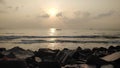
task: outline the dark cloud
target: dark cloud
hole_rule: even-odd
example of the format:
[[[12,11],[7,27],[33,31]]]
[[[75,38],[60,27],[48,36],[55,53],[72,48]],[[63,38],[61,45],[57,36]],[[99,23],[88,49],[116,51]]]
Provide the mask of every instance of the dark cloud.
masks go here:
[[[110,12],[106,12],[99,14],[93,18],[97,19],[105,17],[110,16],[114,14],[114,11],[108,11]]]
[[[75,10],[74,15],[77,17],[82,17],[80,18],[89,17],[91,14],[88,12],[76,11]]]
[[[15,7],[11,6],[6,7],[9,9],[12,9],[16,11],[20,9],[20,7],[18,6]]]
[[[51,17],[47,14],[44,14],[36,17],[43,18],[47,18]]]
[[[61,11],[60,13],[56,14],[56,17],[62,17],[63,15]]]
[[[44,18],[49,18],[49,15],[47,14],[45,14],[40,17]]]

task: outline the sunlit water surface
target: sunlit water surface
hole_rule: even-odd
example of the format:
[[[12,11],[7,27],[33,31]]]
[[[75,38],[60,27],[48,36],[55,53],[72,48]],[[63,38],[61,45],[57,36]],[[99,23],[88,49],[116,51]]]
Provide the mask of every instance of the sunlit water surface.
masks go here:
[[[38,50],[36,49],[42,48],[59,49],[67,48],[72,49],[74,49],[78,47],[79,46],[83,48],[87,48],[100,47],[108,47],[112,45],[113,46],[118,46],[120,42],[120,31],[110,30],[88,30],[72,29],[63,29],[52,28],[48,29],[41,29],[37,30],[33,29],[19,30],[0,30],[0,47],[4,47],[9,49],[10,48],[17,46],[27,49]],[[102,38],[98,36],[114,36],[118,38]],[[18,37],[20,38],[16,38],[12,39],[14,38],[7,39],[7,37],[3,37],[3,36],[14,37]],[[99,37],[94,38],[91,36],[97,36]],[[25,36],[29,36],[30,38],[25,37]],[[76,36],[81,36],[77,38]],[[82,37],[85,36],[85,38]],[[34,36],[36,37],[31,37]],[[88,42],[83,42],[86,41]]]

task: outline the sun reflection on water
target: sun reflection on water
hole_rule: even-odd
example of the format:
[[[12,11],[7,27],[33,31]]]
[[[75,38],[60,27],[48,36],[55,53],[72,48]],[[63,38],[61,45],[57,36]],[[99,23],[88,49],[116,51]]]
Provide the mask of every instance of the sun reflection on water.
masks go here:
[[[56,34],[56,29],[54,28],[50,28],[49,33],[50,31],[49,35],[52,36]]]
[[[49,31],[49,35],[51,36],[55,36],[56,34],[56,28],[50,28]],[[48,46],[48,48],[53,49],[55,49],[56,43],[49,43]],[[57,39],[55,38],[50,38],[47,40],[51,41],[55,41]]]
[[[51,38],[48,40],[53,41],[57,40],[55,39],[57,38]]]

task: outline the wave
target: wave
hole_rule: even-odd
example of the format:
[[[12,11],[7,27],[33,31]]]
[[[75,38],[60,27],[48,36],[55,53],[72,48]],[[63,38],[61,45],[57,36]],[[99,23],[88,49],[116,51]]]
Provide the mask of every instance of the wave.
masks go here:
[[[120,44],[120,41],[84,41],[70,40],[50,40],[52,41],[44,40],[21,40],[20,42],[16,42],[16,44],[28,44],[41,43],[97,43],[110,44]]]
[[[120,39],[119,41],[120,37],[120,36],[114,35],[116,36],[112,35],[88,35],[84,36],[0,36],[0,43],[7,43],[4,41],[9,41],[19,39],[19,41],[16,41],[12,43],[19,44],[27,44],[42,43],[84,43],[82,44],[87,43],[95,43],[110,44],[120,44]],[[47,38],[56,38],[56,40],[47,40]],[[82,38],[86,38],[86,40],[82,40]],[[81,40],[76,40],[76,39],[80,39]],[[106,39],[111,39],[109,40],[105,40]],[[103,39],[103,40],[99,40],[99,39]],[[67,40],[64,39],[68,38],[67,39]],[[90,40],[91,38],[92,40],[93,41]]]
[[[106,35],[90,35],[86,36],[0,36],[0,41],[3,40],[11,40],[23,38],[98,38],[111,39],[120,39],[120,36],[116,36]]]

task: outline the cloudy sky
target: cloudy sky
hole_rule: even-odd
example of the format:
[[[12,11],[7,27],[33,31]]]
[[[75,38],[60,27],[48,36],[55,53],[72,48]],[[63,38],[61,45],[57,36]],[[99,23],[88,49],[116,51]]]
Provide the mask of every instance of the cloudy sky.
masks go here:
[[[96,29],[115,29],[120,30],[120,0],[0,0],[0,29],[36,29],[59,28],[74,29],[87,29],[91,28]]]

